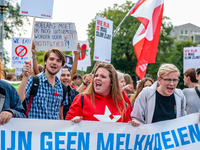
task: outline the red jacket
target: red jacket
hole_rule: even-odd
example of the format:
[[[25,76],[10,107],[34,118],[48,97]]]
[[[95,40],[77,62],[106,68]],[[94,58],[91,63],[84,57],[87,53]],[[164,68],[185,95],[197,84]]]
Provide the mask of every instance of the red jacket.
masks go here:
[[[94,102],[95,104],[95,108],[92,104],[90,98],[90,96],[86,95],[84,95],[84,100],[83,107],[82,109],[81,102],[81,94],[79,94],[79,95],[75,97],[73,102],[72,105],[71,105],[66,117],[65,120],[70,120],[74,118],[76,116],[82,116],[83,118],[83,120],[91,121],[95,121],[114,122],[127,122],[131,120],[130,118],[130,114],[132,110],[132,107],[128,104],[126,104],[126,113],[123,108],[123,104],[119,99],[118,107],[119,105],[120,110],[122,110],[123,117],[123,121],[122,118],[116,107],[114,107],[114,103],[112,100],[112,95],[110,94],[105,97],[97,94],[95,94],[95,98]],[[130,101],[126,95],[126,94],[123,93],[124,98],[126,102],[129,101]]]

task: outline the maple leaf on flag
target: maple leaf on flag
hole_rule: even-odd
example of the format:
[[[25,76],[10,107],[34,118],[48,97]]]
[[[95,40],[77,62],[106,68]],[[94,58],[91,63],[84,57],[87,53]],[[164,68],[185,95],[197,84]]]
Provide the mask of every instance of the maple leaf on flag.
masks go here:
[[[133,45],[138,63],[137,64],[136,69],[136,73],[140,78],[141,79],[143,78],[146,72],[148,62],[149,63],[155,63],[160,33],[162,22],[163,11],[164,5],[164,0],[139,0],[137,4],[132,9],[129,14],[130,15],[136,17],[141,23],[140,27],[139,28],[134,36],[133,41]]]

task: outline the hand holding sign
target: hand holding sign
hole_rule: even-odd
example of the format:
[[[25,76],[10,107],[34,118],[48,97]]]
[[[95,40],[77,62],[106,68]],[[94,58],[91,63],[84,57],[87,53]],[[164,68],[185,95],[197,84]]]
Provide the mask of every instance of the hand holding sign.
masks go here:
[[[23,66],[23,70],[25,77],[28,77],[28,79],[33,71],[31,64],[31,61],[25,61],[25,65]]]

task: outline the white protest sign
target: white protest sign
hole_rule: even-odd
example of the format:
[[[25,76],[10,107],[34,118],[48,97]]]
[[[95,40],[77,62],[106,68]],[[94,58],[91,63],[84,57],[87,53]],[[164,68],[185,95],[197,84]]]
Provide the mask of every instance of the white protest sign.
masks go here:
[[[166,149],[171,150],[199,150],[200,144],[200,131],[199,114],[192,114],[187,116],[174,119],[167,121],[163,121],[156,123],[145,125],[141,125],[137,127],[133,127],[130,123],[115,123],[109,122],[87,121],[82,121],[79,123],[74,123],[71,121],[58,120],[32,119],[27,119],[13,118],[6,124],[0,126],[0,132],[1,150],[10,149],[23,150],[47,150],[45,149],[56,150],[60,149],[65,150],[104,150],[148,150],[162,150]]]
[[[20,11],[20,15],[23,15],[30,16],[43,18],[52,19],[53,6],[54,0],[21,0]]]
[[[31,41],[30,38],[19,38],[13,37],[12,40],[12,60],[11,67],[18,68],[23,68],[23,67],[25,63],[25,61],[29,60],[28,59],[28,56],[30,44]]]
[[[77,70],[86,71],[88,66],[91,66],[91,62],[90,53],[91,47],[90,49],[88,40],[84,41],[79,41],[81,47],[81,51],[78,58],[78,63]],[[75,55],[74,54],[73,52],[73,59]]]
[[[191,68],[196,68],[200,66],[200,47],[185,47],[183,51],[183,73],[186,69]]]
[[[77,35],[76,27],[74,23],[58,22],[55,23],[51,22],[40,22],[36,21],[35,23],[34,32],[34,40],[36,48],[36,50],[44,50],[46,51],[50,49],[55,47],[59,48],[63,51],[76,51],[77,49],[78,38]]]
[[[23,71],[23,69],[21,68],[15,68],[15,75],[21,75]]]
[[[96,61],[100,61],[104,62],[111,63],[111,54],[112,40],[113,22],[104,18],[97,16],[96,19],[95,36],[94,54],[94,58],[92,58]]]

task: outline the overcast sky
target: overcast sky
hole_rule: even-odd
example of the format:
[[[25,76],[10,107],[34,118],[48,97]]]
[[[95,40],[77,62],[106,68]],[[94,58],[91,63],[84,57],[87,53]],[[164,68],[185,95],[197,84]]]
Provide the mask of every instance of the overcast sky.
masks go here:
[[[88,27],[88,25],[91,21],[96,15],[99,11],[103,11],[105,7],[106,8],[111,7],[116,3],[120,5],[126,2],[126,0],[100,0],[102,1],[94,0],[54,0],[53,16],[53,20],[49,20],[45,19],[45,21],[68,22],[73,22],[75,23],[78,34],[78,39],[82,41],[87,40],[87,36],[86,31]],[[198,0],[165,0],[164,3],[164,16],[166,16],[170,18],[173,25],[178,26],[176,25],[181,25],[187,23],[191,23],[200,26],[200,1]],[[4,41],[4,46],[9,52],[10,54],[12,48],[11,44],[11,40],[7,40],[9,41]],[[26,26],[26,28],[30,31],[23,35],[21,36],[24,37],[30,38],[31,34],[30,32],[31,30],[31,25],[30,26]],[[32,24],[32,17],[29,17],[30,19],[31,24]],[[36,18],[36,21],[40,21],[41,19]],[[134,4],[137,0],[133,0]],[[11,67],[10,63],[7,67]],[[11,57],[11,54],[8,55]],[[20,0],[18,1],[20,4]]]

